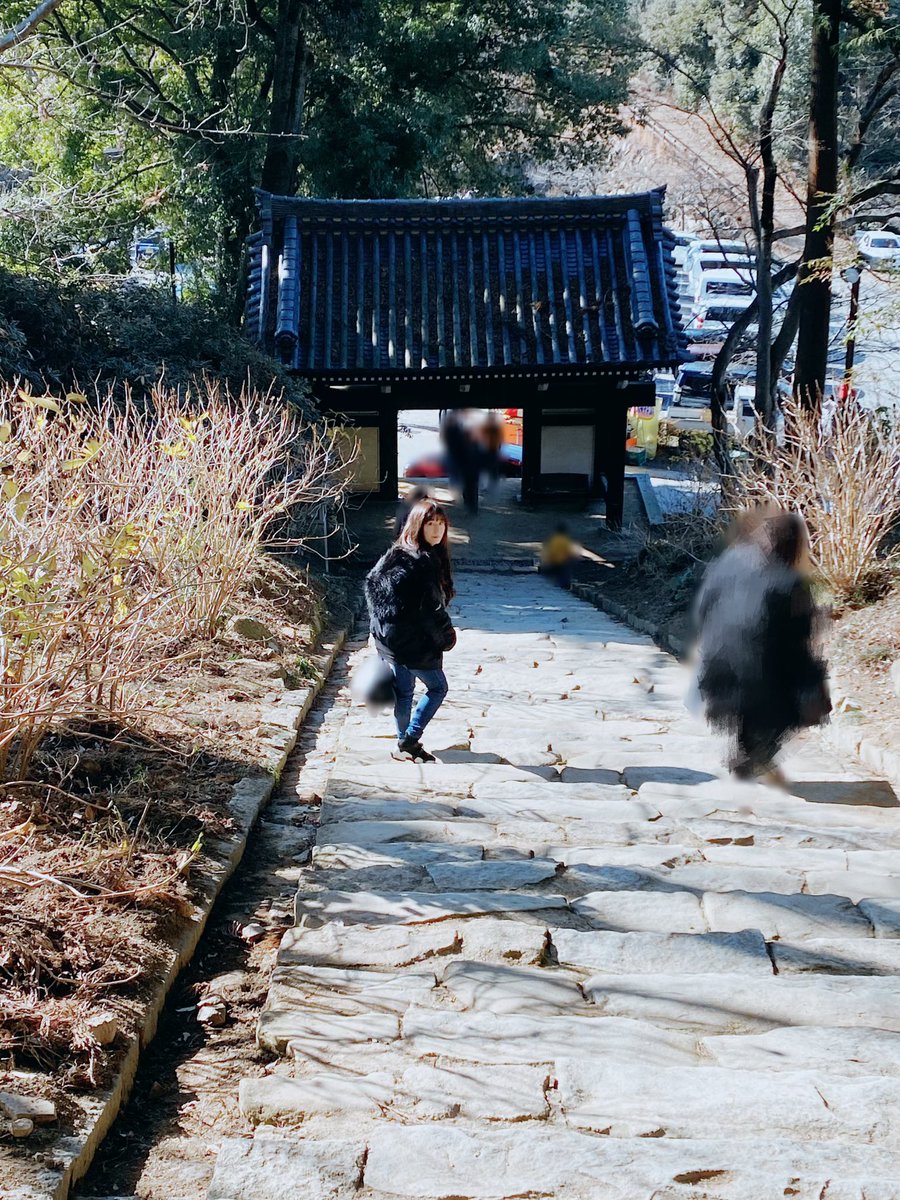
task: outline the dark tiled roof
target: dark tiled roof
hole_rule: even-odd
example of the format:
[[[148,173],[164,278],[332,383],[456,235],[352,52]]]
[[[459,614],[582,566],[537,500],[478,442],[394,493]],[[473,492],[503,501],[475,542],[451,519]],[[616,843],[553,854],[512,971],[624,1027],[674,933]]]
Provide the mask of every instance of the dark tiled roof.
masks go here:
[[[525,373],[535,375],[633,373],[649,367],[671,365],[685,357],[671,239],[662,224],[663,191],[632,195],[545,199],[326,201],[259,194],[260,228],[249,239],[251,273],[245,325],[250,335],[302,374],[357,381],[404,377],[451,378]]]

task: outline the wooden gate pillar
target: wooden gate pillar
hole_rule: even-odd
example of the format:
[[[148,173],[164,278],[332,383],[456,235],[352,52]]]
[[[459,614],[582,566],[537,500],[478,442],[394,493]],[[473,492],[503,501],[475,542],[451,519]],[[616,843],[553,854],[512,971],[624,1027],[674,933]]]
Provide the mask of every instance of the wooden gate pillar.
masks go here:
[[[627,432],[627,409],[629,401],[624,390],[616,389],[598,406],[595,443],[595,485],[601,474],[605,480],[606,502],[606,525],[609,530],[618,531],[622,526],[624,503],[625,447]]]
[[[529,500],[538,489],[541,467],[542,412],[539,402],[525,405],[522,410],[522,470],[521,495],[523,500]]]
[[[398,411],[396,405],[379,405],[379,461],[381,478],[380,497],[390,500],[398,500],[398,435],[397,431]]]

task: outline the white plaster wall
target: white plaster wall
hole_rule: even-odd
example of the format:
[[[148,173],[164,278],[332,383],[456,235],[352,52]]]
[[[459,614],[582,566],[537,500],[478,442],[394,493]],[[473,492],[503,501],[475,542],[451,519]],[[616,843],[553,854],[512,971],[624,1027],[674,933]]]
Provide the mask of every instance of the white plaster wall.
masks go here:
[[[585,474],[593,483],[594,430],[592,425],[552,426],[543,428],[541,446],[541,473],[572,473]]]

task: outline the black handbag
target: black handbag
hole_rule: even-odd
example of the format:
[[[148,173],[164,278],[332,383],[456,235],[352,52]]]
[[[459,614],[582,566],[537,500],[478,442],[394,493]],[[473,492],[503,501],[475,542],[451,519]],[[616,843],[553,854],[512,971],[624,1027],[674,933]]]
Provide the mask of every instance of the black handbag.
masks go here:
[[[388,664],[377,655],[372,654],[366,657],[354,673],[351,685],[351,693],[355,701],[374,710],[393,705],[395,700],[394,676]]]

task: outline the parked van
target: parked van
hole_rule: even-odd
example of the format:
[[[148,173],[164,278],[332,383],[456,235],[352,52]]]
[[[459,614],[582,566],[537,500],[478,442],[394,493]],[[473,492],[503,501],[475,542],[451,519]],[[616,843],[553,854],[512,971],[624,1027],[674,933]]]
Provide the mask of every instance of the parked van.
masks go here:
[[[703,272],[694,297],[694,307],[695,311],[713,304],[729,303],[739,303],[743,308],[751,303],[756,292],[754,281],[738,270],[730,269]]]
[[[705,254],[713,254],[721,257],[728,258],[734,255],[742,257],[751,257],[751,251],[746,243],[737,241],[721,241],[714,239],[697,239],[689,248],[685,260],[685,271],[690,275],[699,256]]]
[[[733,270],[750,283],[755,283],[756,275],[756,260],[752,256],[734,254],[724,255],[719,252],[705,252],[694,257],[692,270],[688,278],[689,294],[696,300],[700,285],[705,275],[710,271]]]

